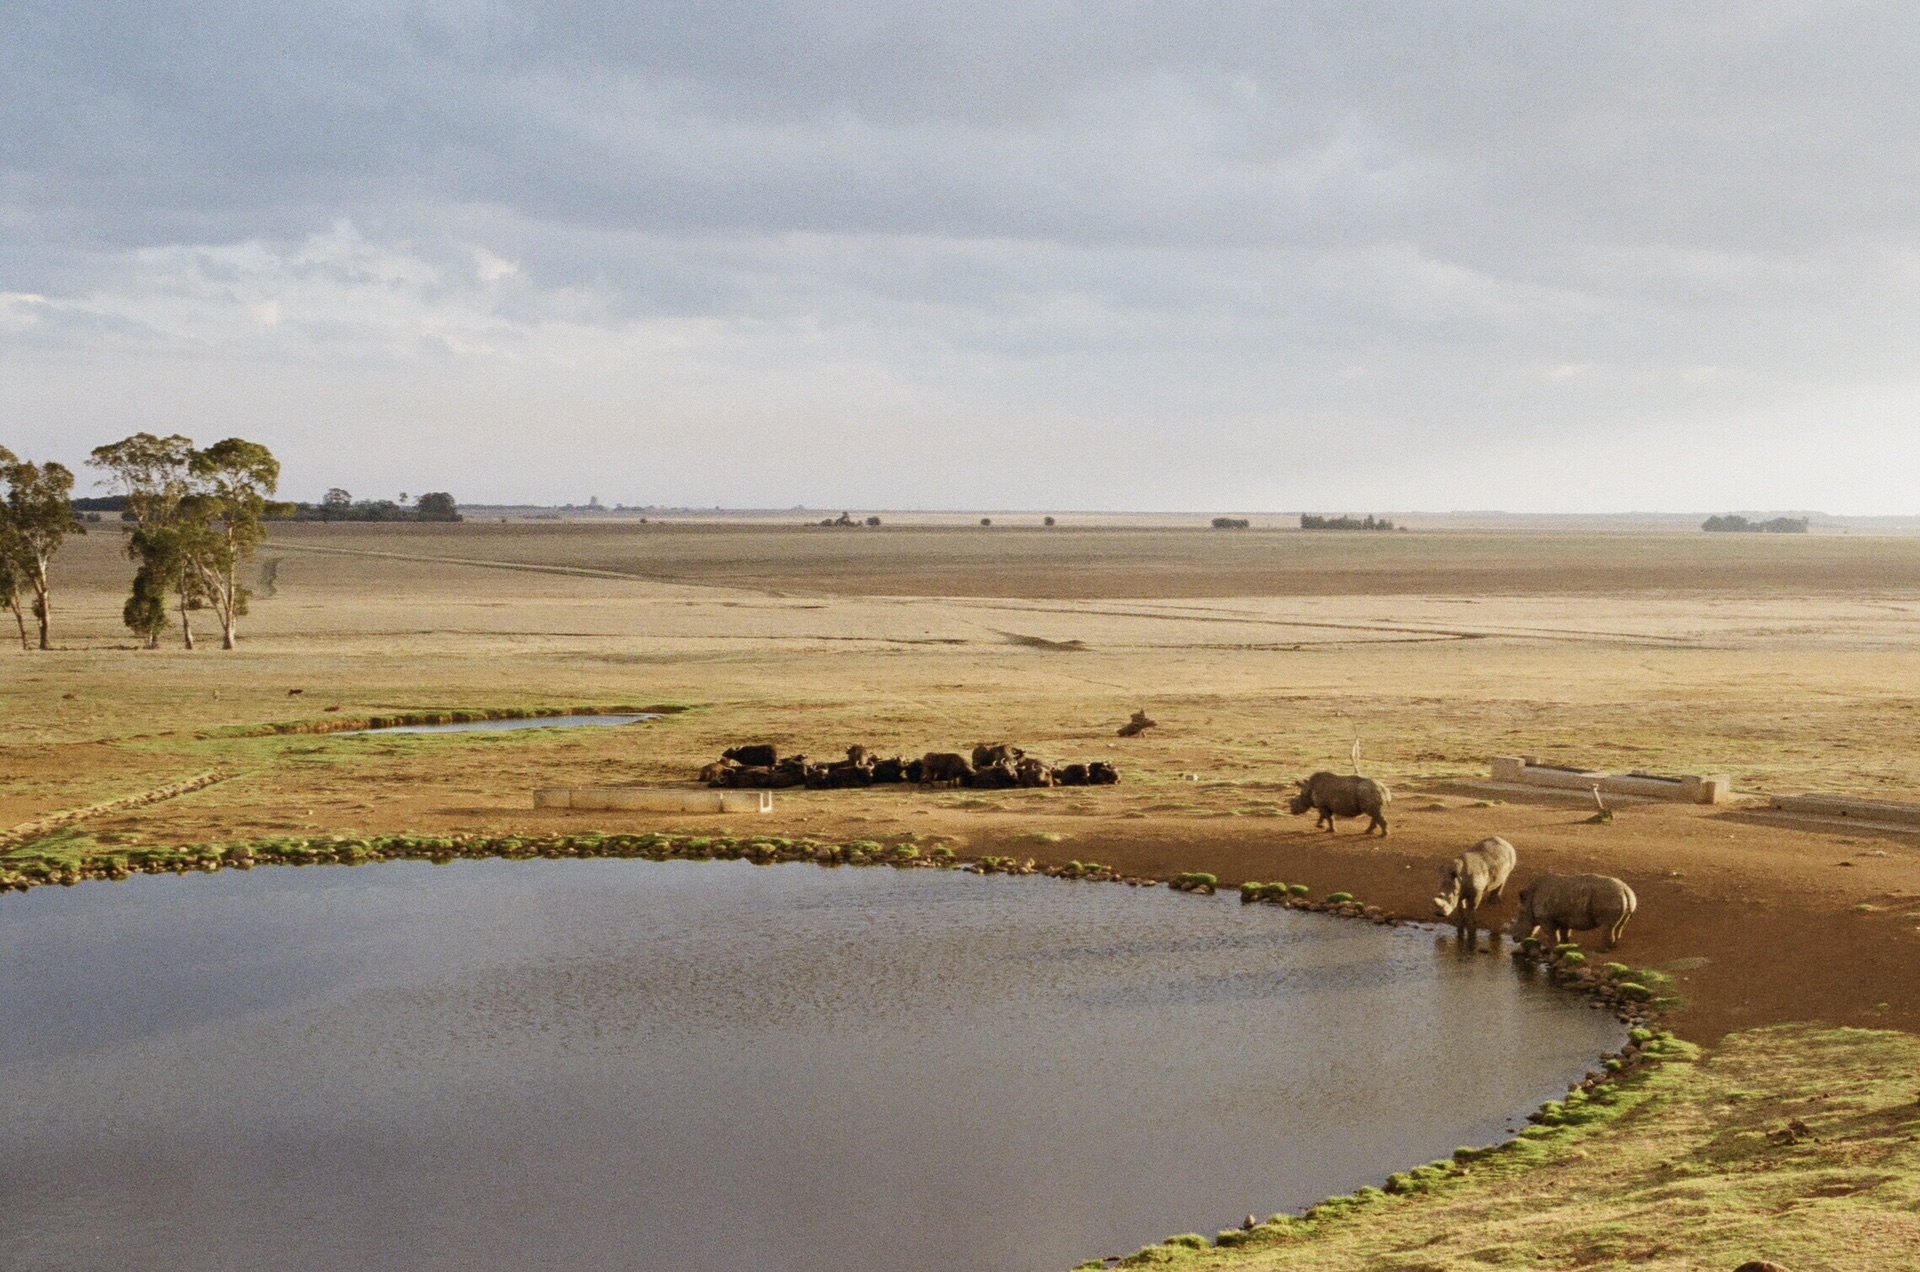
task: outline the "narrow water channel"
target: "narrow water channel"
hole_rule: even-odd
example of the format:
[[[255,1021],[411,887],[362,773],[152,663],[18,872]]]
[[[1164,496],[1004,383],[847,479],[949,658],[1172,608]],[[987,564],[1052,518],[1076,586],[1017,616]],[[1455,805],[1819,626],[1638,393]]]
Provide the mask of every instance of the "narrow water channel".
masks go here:
[[[643,1269],[647,1272],[1058,1272],[1081,1260],[1306,1204],[1471,1144],[1491,1143],[1620,1040],[1614,1020],[1523,978],[1505,958],[1459,956],[1430,930],[1385,928],[1152,890],[928,871],[645,861],[488,861],[146,877],[0,898],[0,1268],[359,1270]]]
[[[646,713],[626,714],[581,714],[491,719],[439,724],[409,724],[345,731],[338,736],[356,736],[394,734],[432,734],[478,732],[497,732],[541,728],[560,728],[623,725],[660,718],[658,714]]]

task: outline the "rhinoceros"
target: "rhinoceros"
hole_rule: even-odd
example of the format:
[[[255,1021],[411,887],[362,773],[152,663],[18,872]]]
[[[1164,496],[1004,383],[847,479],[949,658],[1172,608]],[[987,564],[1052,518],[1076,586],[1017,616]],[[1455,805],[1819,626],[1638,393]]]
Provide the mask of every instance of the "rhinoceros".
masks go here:
[[[1585,874],[1581,875],[1545,875],[1534,878],[1520,894],[1511,932],[1519,940],[1543,930],[1553,946],[1566,942],[1571,932],[1605,929],[1604,950],[1611,950],[1618,942],[1626,924],[1637,908],[1637,899],[1631,887],[1616,877]]]
[[[1332,833],[1336,816],[1354,817],[1364,815],[1371,819],[1363,834],[1378,828],[1384,838],[1388,832],[1384,809],[1391,799],[1390,791],[1375,779],[1320,771],[1300,781],[1298,791],[1288,805],[1295,816],[1314,809],[1318,815],[1316,825]]]
[[[1516,850],[1508,841],[1496,836],[1484,839],[1452,861],[1440,873],[1440,891],[1433,899],[1439,917],[1453,917],[1462,936],[1476,928],[1477,910],[1482,904],[1499,899],[1517,860]]]

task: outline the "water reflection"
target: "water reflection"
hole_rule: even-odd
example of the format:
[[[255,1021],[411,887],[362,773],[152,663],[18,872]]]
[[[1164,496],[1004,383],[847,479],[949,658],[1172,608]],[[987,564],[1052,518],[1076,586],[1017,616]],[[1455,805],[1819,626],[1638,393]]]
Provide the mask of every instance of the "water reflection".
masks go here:
[[[1,1266],[28,1268],[522,1269],[526,1268],[1052,1270],[1164,1236],[1301,1205],[1469,1143],[1488,1142],[1619,1040],[1614,1022],[1521,979],[1508,959],[1439,957],[1430,935],[1147,890],[911,871],[689,863],[529,861],[278,870],[42,890],[0,902]],[[1500,1067],[1447,1064],[1463,1052],[1501,1057]]]

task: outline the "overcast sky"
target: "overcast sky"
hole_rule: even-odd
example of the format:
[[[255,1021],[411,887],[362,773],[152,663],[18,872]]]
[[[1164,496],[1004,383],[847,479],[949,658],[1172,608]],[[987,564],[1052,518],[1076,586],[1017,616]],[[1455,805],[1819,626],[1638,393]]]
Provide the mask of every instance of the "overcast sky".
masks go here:
[[[1065,3],[983,0],[960,6],[830,0],[233,2],[0,0],[0,445],[77,465],[92,446],[140,430],[263,440],[283,458],[288,496],[451,489],[461,500],[830,507],[1612,511],[1758,509],[1920,513],[1920,5],[1858,3]]]

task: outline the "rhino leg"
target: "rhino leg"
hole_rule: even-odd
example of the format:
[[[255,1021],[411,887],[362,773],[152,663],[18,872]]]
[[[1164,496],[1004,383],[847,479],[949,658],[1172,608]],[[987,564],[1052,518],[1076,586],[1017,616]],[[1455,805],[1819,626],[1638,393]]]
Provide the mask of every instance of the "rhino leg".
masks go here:
[[[1366,833],[1370,833],[1377,827],[1383,838],[1387,836],[1388,832],[1386,820],[1378,813],[1369,813],[1370,821]]]
[[[1618,943],[1629,918],[1631,917],[1630,913],[1623,911],[1615,921],[1608,927],[1603,950],[1612,950]]]

